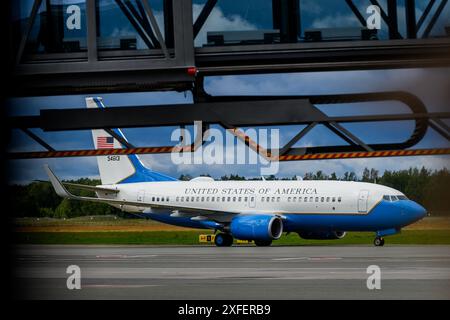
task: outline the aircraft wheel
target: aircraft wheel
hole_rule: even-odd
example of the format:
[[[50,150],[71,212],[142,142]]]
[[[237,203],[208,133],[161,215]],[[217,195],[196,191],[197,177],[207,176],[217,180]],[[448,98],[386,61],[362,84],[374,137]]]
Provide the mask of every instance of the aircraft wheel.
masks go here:
[[[378,247],[380,246],[384,246],[385,242],[384,238],[380,237],[376,237],[374,241],[374,245]]]
[[[266,247],[271,246],[272,242],[272,240],[254,240],[255,245],[261,247]]]
[[[221,247],[228,247],[232,246],[233,242],[233,237],[229,234],[224,233],[220,233],[215,236],[215,242],[216,246]]]

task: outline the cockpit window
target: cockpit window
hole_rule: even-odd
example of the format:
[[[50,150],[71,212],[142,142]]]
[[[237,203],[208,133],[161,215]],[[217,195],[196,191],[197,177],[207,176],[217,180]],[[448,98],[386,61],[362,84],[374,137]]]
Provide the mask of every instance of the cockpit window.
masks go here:
[[[388,201],[393,202],[401,200],[408,200],[408,198],[406,196],[402,195],[385,195],[383,196],[383,200],[384,200]]]

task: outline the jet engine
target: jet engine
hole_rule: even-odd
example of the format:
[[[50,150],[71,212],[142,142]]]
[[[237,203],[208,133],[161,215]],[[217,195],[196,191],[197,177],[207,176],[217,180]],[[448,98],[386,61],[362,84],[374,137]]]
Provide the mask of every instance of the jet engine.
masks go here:
[[[280,238],[282,234],[283,230],[283,223],[281,218],[277,216],[269,215],[241,215],[243,216],[238,216],[232,219],[230,226],[230,231],[233,236],[238,239],[245,240],[258,240],[263,241],[276,240]]]
[[[344,238],[346,234],[346,232],[338,231],[300,231],[302,232],[298,232],[299,236],[304,239],[313,240],[335,240]]]

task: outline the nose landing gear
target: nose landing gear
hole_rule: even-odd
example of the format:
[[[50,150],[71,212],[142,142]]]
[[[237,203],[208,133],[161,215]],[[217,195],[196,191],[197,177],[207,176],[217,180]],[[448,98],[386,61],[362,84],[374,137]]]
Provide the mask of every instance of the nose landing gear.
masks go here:
[[[385,241],[383,237],[376,237],[374,240],[374,246],[381,247],[379,246],[384,246],[385,242]]]

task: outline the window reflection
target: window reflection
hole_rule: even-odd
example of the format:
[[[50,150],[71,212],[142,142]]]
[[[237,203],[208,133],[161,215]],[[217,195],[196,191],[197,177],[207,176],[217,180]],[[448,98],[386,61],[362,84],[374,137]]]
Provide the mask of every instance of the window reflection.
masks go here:
[[[97,44],[99,50],[125,50],[156,49],[161,48],[158,38],[157,32],[153,26],[150,19],[146,13],[145,6],[141,0],[97,0],[97,5],[98,19],[97,23],[98,27],[98,40]],[[149,5],[157,23],[158,28],[164,42],[166,38],[165,32],[170,27],[165,24],[164,9],[164,0],[148,0]]]
[[[29,35],[24,52],[25,54],[48,53],[56,53],[79,52],[86,51],[86,24],[85,13],[86,5],[84,0],[42,0],[37,13],[34,22],[31,27]],[[22,38],[22,34],[26,32],[34,1],[30,0],[22,0],[20,1],[12,1],[11,5],[12,9],[12,16],[11,14],[16,50]]]

